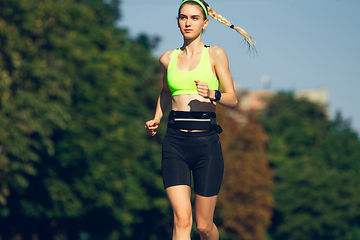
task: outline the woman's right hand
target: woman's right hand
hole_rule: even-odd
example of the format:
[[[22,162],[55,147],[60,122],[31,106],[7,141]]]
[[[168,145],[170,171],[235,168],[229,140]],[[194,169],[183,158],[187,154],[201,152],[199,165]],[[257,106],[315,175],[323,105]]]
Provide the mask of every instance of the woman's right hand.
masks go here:
[[[150,136],[154,136],[156,134],[156,130],[158,127],[160,123],[159,121],[152,119],[154,120],[147,121],[145,125],[146,130],[147,132]]]

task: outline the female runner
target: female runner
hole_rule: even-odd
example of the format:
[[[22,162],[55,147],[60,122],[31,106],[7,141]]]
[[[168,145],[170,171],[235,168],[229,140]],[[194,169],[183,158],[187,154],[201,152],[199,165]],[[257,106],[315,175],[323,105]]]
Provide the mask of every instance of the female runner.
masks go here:
[[[202,31],[207,27],[209,22],[208,15],[236,30],[243,35],[249,44],[253,46],[252,38],[242,29],[234,26],[208,6],[207,2],[200,0],[184,0],[180,6],[178,14],[178,26],[185,42],[181,48],[166,52],[160,57],[160,64],[163,75],[163,88],[158,99],[154,119],[147,122],[145,127],[149,135],[154,136],[165,111],[171,102],[172,110],[169,115],[168,128],[163,143],[162,169],[164,186],[172,207],[174,216],[173,240],[189,240],[192,226],[192,210],[190,198],[191,192],[191,172],[193,177],[195,195],[194,212],[196,225],[202,240],[215,240],[219,239],[218,229],[213,222],[214,211],[223,176],[224,165],[218,133],[221,133],[221,127],[216,124],[215,108],[217,103],[230,108],[236,107],[238,102],[236,97],[232,78],[229,69],[227,56],[222,48],[216,46],[206,47],[201,39]],[[218,91],[219,84],[221,84],[222,92]]]

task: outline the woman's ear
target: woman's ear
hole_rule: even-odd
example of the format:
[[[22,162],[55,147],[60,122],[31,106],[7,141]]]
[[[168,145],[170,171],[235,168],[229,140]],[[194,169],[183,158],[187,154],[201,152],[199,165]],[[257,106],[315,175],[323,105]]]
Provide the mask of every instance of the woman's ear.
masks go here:
[[[204,29],[202,30],[206,29],[209,23],[209,19],[207,19],[206,18],[205,23],[202,29]]]

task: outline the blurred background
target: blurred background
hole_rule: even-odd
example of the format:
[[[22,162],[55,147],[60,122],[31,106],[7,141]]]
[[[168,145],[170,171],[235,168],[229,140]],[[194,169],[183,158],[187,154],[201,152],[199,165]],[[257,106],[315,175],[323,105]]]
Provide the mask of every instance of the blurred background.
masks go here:
[[[180,1],[158,0],[151,1],[139,0],[0,0],[0,240],[144,240],[172,239],[172,212],[162,185],[161,170],[161,144],[166,128],[166,118],[162,122],[157,135],[152,138],[145,133],[144,123],[153,117],[156,101],[162,86],[158,58],[164,52],[181,46],[182,39],[176,25],[176,15]],[[217,108],[218,121],[225,131],[220,135],[225,161],[225,173],[215,216],[222,240],[356,240],[360,239],[360,143],[357,133],[360,129],[360,117],[357,105],[360,70],[359,47],[360,34],[358,29],[360,2],[353,0],[322,0],[312,1],[278,0],[218,1],[208,0],[209,5],[236,25],[245,29],[256,39],[258,55],[249,52],[240,35],[212,19],[203,36],[204,44],[223,47],[228,55],[240,105],[234,109]],[[195,227],[191,239],[200,239]]]

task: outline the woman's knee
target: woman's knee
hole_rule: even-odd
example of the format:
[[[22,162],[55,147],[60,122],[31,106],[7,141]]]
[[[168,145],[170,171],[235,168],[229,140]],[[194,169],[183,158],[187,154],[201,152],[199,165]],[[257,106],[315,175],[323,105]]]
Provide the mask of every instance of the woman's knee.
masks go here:
[[[174,216],[174,221],[175,227],[184,229],[185,228],[191,228],[192,224],[192,216],[188,214],[180,214],[182,215],[178,215]]]
[[[203,234],[207,236],[208,235],[212,232],[214,225],[214,223],[213,222],[209,223],[203,223],[197,222],[197,229],[201,235],[202,234]]]

